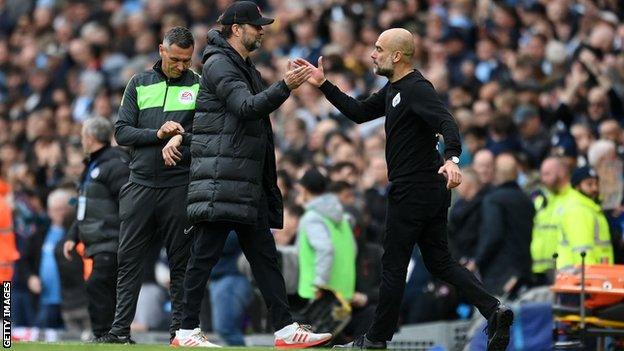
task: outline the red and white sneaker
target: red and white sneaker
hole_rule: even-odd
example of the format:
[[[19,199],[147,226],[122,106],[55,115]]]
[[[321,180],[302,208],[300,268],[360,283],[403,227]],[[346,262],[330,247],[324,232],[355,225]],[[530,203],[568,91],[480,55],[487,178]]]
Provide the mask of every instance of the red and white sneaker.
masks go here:
[[[207,337],[203,334],[200,328],[196,328],[192,330],[183,330],[183,329],[176,331],[176,335],[171,344],[172,347],[195,347],[216,348],[220,348],[221,346],[209,342]]]
[[[275,347],[279,349],[285,349],[308,348],[318,346],[324,344],[332,339],[332,334],[328,333],[314,333],[311,331],[309,326],[301,325],[297,323],[293,323],[274,333],[275,337]]]

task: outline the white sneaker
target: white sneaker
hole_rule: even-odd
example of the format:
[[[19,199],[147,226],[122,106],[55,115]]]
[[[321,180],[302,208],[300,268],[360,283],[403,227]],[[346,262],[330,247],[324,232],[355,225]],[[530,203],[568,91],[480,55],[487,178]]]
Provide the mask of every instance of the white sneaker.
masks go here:
[[[275,337],[275,347],[281,349],[307,348],[321,345],[331,340],[333,335],[329,333],[314,333],[311,331],[309,326],[300,325],[297,323],[293,323],[274,333]]]
[[[220,348],[221,346],[209,342],[207,337],[203,334],[200,328],[196,328],[192,330],[183,330],[183,329],[176,331],[176,335],[171,344],[172,347],[199,347],[216,348]]]

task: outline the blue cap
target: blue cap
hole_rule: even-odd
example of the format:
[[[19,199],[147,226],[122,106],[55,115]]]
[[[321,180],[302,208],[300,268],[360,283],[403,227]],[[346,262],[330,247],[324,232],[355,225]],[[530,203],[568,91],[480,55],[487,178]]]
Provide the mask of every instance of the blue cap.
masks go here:
[[[554,135],[551,139],[551,154],[557,156],[573,157],[577,157],[577,150],[576,143],[573,137],[569,133],[565,132],[561,132]]]
[[[576,168],[572,174],[571,179],[571,183],[574,188],[584,180],[586,179],[593,178],[598,179],[598,176],[594,169],[588,166],[583,166],[585,167]]]

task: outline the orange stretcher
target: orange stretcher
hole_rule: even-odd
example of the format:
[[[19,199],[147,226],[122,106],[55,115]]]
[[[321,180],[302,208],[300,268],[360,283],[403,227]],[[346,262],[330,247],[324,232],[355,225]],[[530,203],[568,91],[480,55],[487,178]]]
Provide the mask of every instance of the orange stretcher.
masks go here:
[[[554,284],[550,287],[555,296],[553,307],[553,338],[555,349],[587,349],[590,337],[596,337],[595,347],[598,350],[603,350],[605,346],[605,337],[613,338],[617,345],[624,342],[624,265],[608,265],[604,264],[588,265],[582,265],[557,271]],[[577,347],[557,347],[557,345],[573,345]],[[564,335],[565,342],[557,342]]]

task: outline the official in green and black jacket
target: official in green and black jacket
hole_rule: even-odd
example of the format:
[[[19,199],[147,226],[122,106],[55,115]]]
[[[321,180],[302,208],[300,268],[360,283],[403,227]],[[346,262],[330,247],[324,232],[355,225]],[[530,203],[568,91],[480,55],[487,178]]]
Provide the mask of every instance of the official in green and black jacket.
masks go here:
[[[159,49],[161,58],[152,69],[135,75],[127,85],[119,111],[119,117],[115,124],[115,136],[118,144],[131,147],[130,180],[120,191],[119,208],[121,222],[118,255],[117,301],[114,321],[110,332],[97,341],[105,343],[133,343],[130,337],[130,325],[134,318],[140,288],[145,253],[157,235],[162,235],[169,261],[171,282],[172,316],[170,331],[173,335],[179,327],[182,302],[182,285],[190,250],[190,242],[183,233],[187,225],[186,200],[189,175],[190,154],[189,149],[192,125],[200,76],[189,69],[194,47],[193,35],[187,28],[175,27],[166,33]]]

